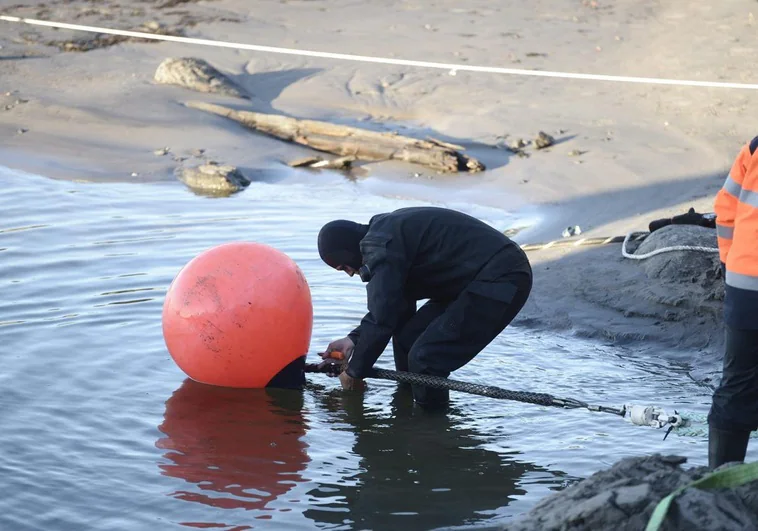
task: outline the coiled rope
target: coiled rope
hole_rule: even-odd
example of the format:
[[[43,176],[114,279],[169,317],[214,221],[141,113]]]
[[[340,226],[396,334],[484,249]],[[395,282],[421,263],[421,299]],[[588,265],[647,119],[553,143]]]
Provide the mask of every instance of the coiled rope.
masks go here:
[[[687,421],[687,425],[676,428],[675,429],[676,434],[680,436],[693,437],[708,437],[708,428],[707,415],[692,413],[683,413]],[[750,434],[750,438],[758,438],[758,432],[753,430]]]
[[[681,245],[666,247],[654,250],[650,252],[641,254],[632,254],[627,251],[628,242],[635,237],[637,240],[642,239],[651,233],[647,232],[630,232],[624,239],[622,245],[622,256],[629,259],[639,260],[643,260],[663,253],[677,251],[705,252],[708,253],[718,253],[719,249],[715,247],[695,246]],[[644,234],[643,238],[638,237]]]

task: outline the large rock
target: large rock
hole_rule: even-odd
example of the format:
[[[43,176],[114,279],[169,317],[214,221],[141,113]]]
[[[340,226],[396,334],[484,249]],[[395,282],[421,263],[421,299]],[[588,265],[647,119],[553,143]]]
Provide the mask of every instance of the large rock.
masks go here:
[[[250,184],[250,180],[245,177],[236,167],[229,165],[219,165],[215,163],[209,163],[194,167],[185,167],[180,169],[178,173],[178,179],[196,192],[203,195],[220,196],[224,196],[232,194],[242,190]]]
[[[226,76],[204,60],[195,58],[166,58],[158,67],[154,76],[156,82],[162,84],[172,84],[200,92],[209,93],[215,93],[242,98],[249,98],[245,91]]]
[[[708,298],[715,300],[722,300],[724,291],[719,255],[715,252],[705,252],[692,250],[663,252],[640,261],[648,277],[659,279],[667,283],[676,283],[697,284],[708,293]],[[710,248],[717,248],[717,239],[715,229],[692,225],[669,225],[652,232],[632,254],[639,256],[661,249],[677,246],[686,246]]]
[[[505,526],[504,531],[643,531],[654,509],[660,500],[678,488],[686,485],[708,473],[707,467],[696,467],[685,471],[680,466],[687,458],[675,456],[656,455],[622,459],[609,469],[598,472],[586,479],[562,491],[544,499],[522,518]],[[758,529],[758,481],[735,488],[709,490],[687,489],[675,499],[660,531],[722,531]]]

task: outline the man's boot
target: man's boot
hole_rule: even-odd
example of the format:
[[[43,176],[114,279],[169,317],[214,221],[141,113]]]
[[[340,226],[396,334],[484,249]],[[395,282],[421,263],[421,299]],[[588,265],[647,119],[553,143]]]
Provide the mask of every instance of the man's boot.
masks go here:
[[[743,462],[745,457],[749,439],[750,432],[736,432],[721,430],[709,425],[709,446],[708,453],[709,467],[713,469],[726,463],[731,462]]]
[[[432,388],[420,385],[412,385],[412,391],[415,402],[422,408],[425,410],[432,411],[445,410],[449,405],[449,389],[444,389]]]

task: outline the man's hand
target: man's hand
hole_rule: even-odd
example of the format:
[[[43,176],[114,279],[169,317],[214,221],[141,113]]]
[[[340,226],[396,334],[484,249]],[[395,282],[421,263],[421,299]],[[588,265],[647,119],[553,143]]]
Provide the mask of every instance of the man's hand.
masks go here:
[[[318,365],[318,369],[322,370],[328,367],[327,373],[332,376],[336,376],[346,369],[349,359],[354,349],[354,342],[347,337],[331,342],[324,353],[319,354],[323,361]]]
[[[331,358],[340,358],[337,356],[332,356],[333,351],[342,353],[345,361],[349,360],[353,352],[355,346],[353,341],[348,337],[333,341],[329,344],[325,352],[321,354],[322,359]]]
[[[337,376],[346,369],[347,363],[341,352],[335,351],[329,354],[321,354],[323,361],[318,364],[317,368],[319,372],[324,372],[330,376]]]
[[[344,390],[353,391],[363,391],[365,388],[365,382],[361,379],[353,378],[343,371],[339,376],[339,379]]]

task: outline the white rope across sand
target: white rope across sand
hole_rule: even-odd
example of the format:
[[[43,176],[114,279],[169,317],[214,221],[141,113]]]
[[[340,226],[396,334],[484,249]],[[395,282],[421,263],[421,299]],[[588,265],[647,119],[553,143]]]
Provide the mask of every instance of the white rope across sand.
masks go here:
[[[621,76],[506,68],[387,58],[305,50],[212,40],[150,33],[40,20],[4,15],[0,15],[1,21],[96,33],[208,46],[310,57],[351,61],[447,70],[452,75],[461,71],[553,78],[665,85],[690,87],[723,88],[758,90],[758,84],[744,83],[686,80],[645,77]]]

